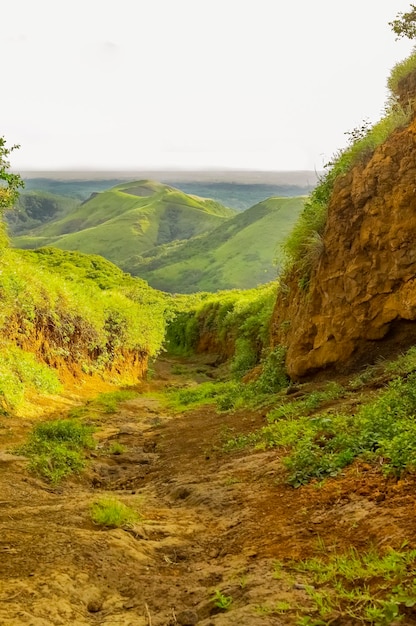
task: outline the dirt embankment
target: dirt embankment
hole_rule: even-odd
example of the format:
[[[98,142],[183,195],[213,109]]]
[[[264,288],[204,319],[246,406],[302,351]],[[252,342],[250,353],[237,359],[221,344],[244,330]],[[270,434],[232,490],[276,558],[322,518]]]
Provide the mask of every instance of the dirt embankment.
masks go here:
[[[371,156],[337,179],[329,205],[328,217],[319,258],[313,269],[308,290],[303,292],[296,276],[289,277],[288,292],[280,297],[276,305],[273,327],[274,341],[288,346],[287,363],[290,375],[297,379],[320,369],[331,367],[342,368],[356,362],[370,362],[390,351],[396,344],[399,349],[415,343],[416,296],[416,119],[414,115],[409,125],[392,133],[385,143],[379,146]],[[406,107],[416,95],[416,75],[412,75],[401,86],[401,98]]]
[[[380,548],[399,547],[405,542],[416,547],[416,523],[414,517],[414,479],[396,482],[382,479],[376,469],[355,465],[338,478],[296,490],[284,484],[280,459],[275,450],[224,454],[221,443],[233,433],[249,432],[264,423],[263,413],[246,411],[220,416],[209,406],[177,416],[165,410],[155,394],[167,386],[192,383],[212,369],[198,361],[180,364],[182,375],[175,374],[179,362],[159,361],[154,379],[141,387],[147,394],[125,403],[116,415],[101,414],[97,434],[98,448],[92,454],[86,473],[56,489],[29,474],[26,460],[4,452],[24,440],[32,422],[4,417],[0,430],[0,549],[2,554],[0,572],[0,623],[9,626],[34,626],[98,624],[108,626],[223,626],[267,626],[296,623],[296,611],[279,614],[276,601],[307,608],[309,600],[300,578],[275,576],[275,560],[307,558],[321,549],[342,551],[352,546],[364,551],[372,544]],[[103,494],[115,496],[142,514],[140,521],[124,529],[102,529],[91,523],[90,504]],[[227,609],[216,606],[215,595],[233,599]],[[125,448],[120,455],[108,452],[114,441]]]

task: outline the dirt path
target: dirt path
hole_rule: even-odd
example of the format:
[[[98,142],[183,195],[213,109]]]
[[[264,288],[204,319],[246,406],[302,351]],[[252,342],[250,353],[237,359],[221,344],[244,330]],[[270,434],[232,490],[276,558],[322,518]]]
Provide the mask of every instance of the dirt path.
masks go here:
[[[296,490],[283,483],[281,463],[276,451],[224,454],[221,449],[225,429],[246,432],[263,423],[262,413],[242,412],[219,416],[209,407],[174,416],[165,411],[156,398],[145,394],[124,404],[117,415],[103,416],[98,434],[99,446],[83,476],[54,489],[29,474],[26,460],[0,451],[0,624],[6,626],[29,625],[33,626],[70,625],[174,626],[271,625],[295,623],[296,613],[279,614],[278,603],[308,607],[308,597],[300,578],[275,576],[275,560],[301,559],[324,549],[367,548],[369,544],[399,546],[405,540],[416,547],[416,522],[414,518],[414,481],[380,482],[380,476],[368,467],[354,466],[338,479],[329,481],[322,487],[311,486]],[[112,494],[141,513],[141,521],[126,529],[101,530],[90,521],[90,504],[102,494]],[[172,374],[173,361],[159,361],[155,377],[143,391],[157,392],[167,385],[182,384],[195,377],[195,363],[182,364],[182,375]],[[10,420],[2,424],[1,450],[9,449],[12,441],[23,438],[31,423]],[[101,454],[114,441],[125,447],[122,454]],[[233,598],[227,609],[215,605],[227,604],[226,598]]]

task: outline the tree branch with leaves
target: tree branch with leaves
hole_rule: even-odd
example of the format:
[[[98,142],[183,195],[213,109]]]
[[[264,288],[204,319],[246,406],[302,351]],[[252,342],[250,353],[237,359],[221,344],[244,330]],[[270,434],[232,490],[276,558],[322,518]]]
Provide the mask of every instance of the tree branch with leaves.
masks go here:
[[[410,11],[405,13],[401,12],[398,13],[396,19],[388,24],[396,35],[396,39],[400,39],[405,37],[411,40],[416,39],[416,5],[410,3]]]
[[[12,208],[19,194],[18,190],[25,185],[19,174],[10,173],[10,165],[9,158],[12,151],[19,148],[18,144],[7,148],[5,137],[0,137],[0,218],[1,218],[5,210]],[[8,242],[5,225],[4,221],[0,221],[0,248],[4,247]]]

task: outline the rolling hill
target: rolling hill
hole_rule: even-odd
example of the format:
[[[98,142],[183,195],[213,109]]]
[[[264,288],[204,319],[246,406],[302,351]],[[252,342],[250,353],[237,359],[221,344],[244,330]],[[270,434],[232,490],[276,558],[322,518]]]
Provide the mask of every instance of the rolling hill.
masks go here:
[[[189,293],[196,291],[214,291],[236,288],[251,288],[275,279],[277,271],[274,261],[280,245],[291,230],[304,204],[304,197],[293,198],[270,198],[235,216],[212,231],[184,242],[165,245],[145,252],[141,257],[132,257],[122,269],[147,280],[155,288],[168,292]]]
[[[28,249],[51,246],[66,250],[78,250],[86,253],[102,255],[120,267],[124,268],[128,259],[154,247],[180,239],[187,239],[205,233],[230,219],[236,212],[214,201],[188,195],[172,187],[148,180],[125,183],[100,193],[95,193],[87,200],[61,218],[35,228],[28,234],[13,238],[13,246]]]
[[[76,199],[40,190],[35,191],[25,191],[21,193],[15,205],[14,210],[5,212],[5,218],[9,229],[13,235],[20,235],[45,224],[53,220],[60,219],[76,207],[80,203]]]

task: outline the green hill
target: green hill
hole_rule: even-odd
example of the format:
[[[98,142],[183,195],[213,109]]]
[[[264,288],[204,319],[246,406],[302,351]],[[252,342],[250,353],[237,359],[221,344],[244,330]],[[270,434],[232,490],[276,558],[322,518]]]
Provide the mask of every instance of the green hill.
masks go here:
[[[285,239],[292,228],[304,204],[304,197],[293,198],[270,198],[236,215],[230,220],[208,233],[185,242],[169,244],[146,252],[140,257],[133,258],[124,266],[125,270],[146,280],[155,288],[170,292],[189,293],[196,291],[214,291],[236,288],[251,288],[274,279],[277,271],[274,262],[279,245]]]
[[[22,192],[16,202],[13,210],[6,212],[5,217],[7,223],[10,231],[13,235],[18,235],[26,233],[53,220],[60,219],[76,207],[80,202],[75,199],[39,190]]]
[[[77,250],[86,253],[101,255],[124,269],[127,260],[151,248],[180,239],[188,239],[213,229],[233,216],[236,212],[212,200],[190,196],[172,187],[151,181],[138,181],[123,184],[101,193],[95,193],[86,201],[59,219],[33,229],[30,233],[13,239],[13,246],[26,249],[51,246],[66,250]]]

